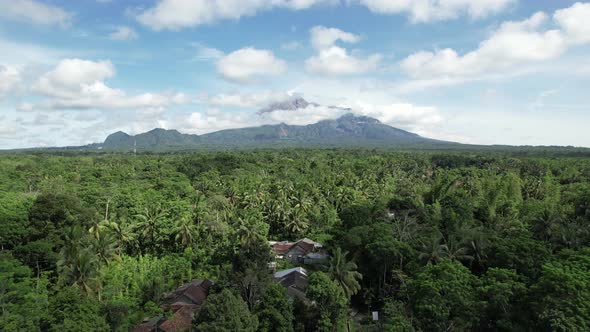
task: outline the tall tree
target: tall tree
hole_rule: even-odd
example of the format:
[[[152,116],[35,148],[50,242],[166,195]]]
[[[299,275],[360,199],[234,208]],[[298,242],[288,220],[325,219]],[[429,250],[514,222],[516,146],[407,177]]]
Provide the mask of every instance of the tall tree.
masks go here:
[[[341,248],[337,248],[333,253],[330,259],[328,273],[342,288],[345,294],[348,298],[357,293],[361,288],[359,281],[362,279],[362,275],[357,270],[357,265],[353,262],[347,260],[348,252],[342,252]]]
[[[194,327],[195,331],[228,332],[236,331],[255,332],[258,326],[258,321],[255,315],[250,312],[245,302],[238,296],[228,289],[224,289],[219,293],[209,295],[205,303],[196,317]]]

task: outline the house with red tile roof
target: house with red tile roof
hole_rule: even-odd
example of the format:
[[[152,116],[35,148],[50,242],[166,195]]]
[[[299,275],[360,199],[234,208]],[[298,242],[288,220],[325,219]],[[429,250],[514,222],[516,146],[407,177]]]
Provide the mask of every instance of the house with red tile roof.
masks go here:
[[[171,317],[167,319],[161,315],[144,321],[143,323],[136,326],[132,332],[172,332],[189,331],[192,327],[192,319],[198,312],[208,296],[210,287],[213,285],[213,281],[206,280],[194,280],[179,287],[174,291],[164,295],[160,305],[162,309],[173,313]]]

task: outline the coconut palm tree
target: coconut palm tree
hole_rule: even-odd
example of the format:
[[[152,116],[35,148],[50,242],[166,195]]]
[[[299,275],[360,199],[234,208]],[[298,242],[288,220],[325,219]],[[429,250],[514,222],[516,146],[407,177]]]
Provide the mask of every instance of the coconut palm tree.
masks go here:
[[[291,214],[289,223],[287,224],[287,228],[290,233],[294,235],[299,235],[309,227],[309,225],[303,212],[301,209],[294,209]]]
[[[446,246],[447,249],[445,253],[445,257],[451,259],[451,260],[464,261],[472,262],[475,258],[469,254],[470,249],[468,243],[454,236],[450,236],[448,240]]]
[[[105,263],[103,264],[109,265],[110,261],[114,259],[119,259],[119,255],[117,254],[120,250],[118,245],[116,241],[111,235],[107,233],[102,236],[98,239],[93,241],[93,247],[96,255],[100,263]]]
[[[131,247],[134,242],[136,238],[136,234],[132,231],[133,225],[126,220],[128,219],[120,219],[120,222],[110,221],[103,221],[102,223],[115,237],[118,242],[118,253],[120,256],[123,250]]]
[[[358,292],[361,288],[359,281],[362,277],[362,274],[357,271],[357,266],[354,262],[345,260],[349,252],[342,252],[341,248],[337,248],[330,259],[328,272],[333,279],[340,284],[347,297],[350,297]]]
[[[419,259],[427,264],[435,264],[445,257],[448,250],[447,246],[443,241],[442,235],[436,234],[427,242],[422,244],[422,246],[420,250]]]
[[[166,212],[159,207],[156,206],[154,207],[145,208],[143,213],[137,214],[134,217],[138,219],[137,225],[139,229],[139,234],[141,235],[144,248],[145,247],[149,247],[153,249],[156,243],[156,235],[158,224]]]
[[[238,222],[238,230],[237,230],[240,241],[241,246],[245,248],[249,248],[255,243],[260,241],[264,241],[264,236],[258,233],[256,229],[255,224],[256,220],[254,220],[249,216],[245,217],[239,217]]]
[[[184,248],[188,248],[193,246],[197,232],[197,227],[191,219],[183,217],[179,219],[176,223],[176,233],[175,240],[180,242]]]
[[[82,230],[77,225],[67,230],[66,235],[65,243],[59,255],[59,259],[57,263],[60,278],[66,285],[77,285],[85,292],[89,294],[98,289],[96,276],[97,276],[99,262],[96,254],[91,246],[85,246],[82,234]]]

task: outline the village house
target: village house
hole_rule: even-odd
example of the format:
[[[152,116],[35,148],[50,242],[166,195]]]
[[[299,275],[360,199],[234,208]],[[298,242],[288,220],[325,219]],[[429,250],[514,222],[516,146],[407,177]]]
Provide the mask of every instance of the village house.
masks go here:
[[[308,257],[307,261],[313,264],[314,263],[327,259],[328,255],[322,250],[323,246],[322,244],[306,238],[305,238],[295,242],[283,241],[279,242],[273,241],[268,241],[271,247],[276,259],[286,259],[291,263],[295,264],[297,263],[306,264],[306,257]],[[307,256],[311,254],[315,254],[310,257]]]
[[[304,302],[308,302],[305,292],[308,284],[308,273],[303,267],[299,267],[278,271],[273,274],[273,279],[287,289],[288,295],[294,298],[296,298]]]
[[[161,315],[150,319],[145,320],[142,324],[137,325],[132,332],[174,332],[187,331],[191,329],[193,317],[198,312],[208,296],[210,287],[214,284],[209,280],[194,280],[181,286],[174,291],[165,295],[162,300],[161,309],[173,312],[172,316],[168,319]]]

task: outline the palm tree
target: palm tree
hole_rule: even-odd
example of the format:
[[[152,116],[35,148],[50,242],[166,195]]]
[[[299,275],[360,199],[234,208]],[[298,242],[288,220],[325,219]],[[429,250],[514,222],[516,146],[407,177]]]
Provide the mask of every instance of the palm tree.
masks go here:
[[[467,261],[472,262],[475,258],[469,254],[469,247],[465,245],[466,243],[460,239],[452,235],[447,242],[445,256],[446,257],[452,260],[463,261]]]
[[[72,265],[66,270],[69,275],[68,276],[73,283],[79,286],[85,293],[90,294],[96,291],[100,288],[98,278],[97,280],[98,266],[98,260],[96,254],[89,248],[81,250]]]
[[[191,219],[183,217],[176,222],[176,233],[175,240],[180,242],[183,247],[186,248],[192,247],[194,243],[196,232],[197,234],[197,226],[193,223]]]
[[[97,240],[100,239],[101,233],[104,227],[103,221],[98,221],[100,220],[97,219],[93,220],[92,224],[88,231],[88,233],[92,235],[93,238]]]
[[[445,257],[448,250],[447,245],[443,243],[442,235],[436,234],[427,243],[423,243],[419,255],[419,259],[423,261],[427,264],[435,264]]]
[[[539,238],[547,242],[552,238],[562,218],[557,213],[553,212],[546,208],[540,215],[533,220],[532,230]]]
[[[258,230],[256,226],[257,220],[255,215],[249,214],[244,217],[239,217],[238,222],[238,228],[237,232],[239,237],[241,246],[245,248],[251,248],[254,244],[265,240],[265,236],[257,231]]]
[[[135,216],[139,221],[138,226],[140,230],[140,234],[143,239],[143,245],[154,249],[155,244],[156,240],[155,238],[159,221],[164,215],[164,211],[157,207],[153,207],[145,208],[144,213],[140,214],[136,214]]]
[[[103,221],[102,223],[104,226],[106,228],[115,235],[116,239],[119,243],[118,247],[117,245],[119,255],[122,253],[123,247],[129,248],[134,241],[136,237],[132,230],[133,225],[131,225],[126,219],[122,219],[118,223],[114,221]]]
[[[60,252],[60,257],[57,263],[61,280],[69,285],[77,285],[85,292],[89,294],[98,289],[96,277],[99,263],[95,252],[89,247],[81,249],[84,244],[80,227],[74,226],[67,230],[65,242],[64,246]]]
[[[105,234],[105,235],[94,241],[93,245],[95,253],[99,260],[99,262],[108,265],[111,260],[120,258],[117,252],[120,252],[117,242],[109,234]]]
[[[287,228],[290,233],[296,235],[300,234],[304,231],[309,227],[309,225],[301,209],[294,209],[291,214],[290,222],[287,224]]]
[[[340,284],[345,293],[348,298],[357,293],[361,288],[359,281],[362,277],[362,274],[357,271],[357,266],[354,262],[345,260],[349,252],[342,252],[341,248],[337,248],[330,259],[328,272],[333,279]]]

